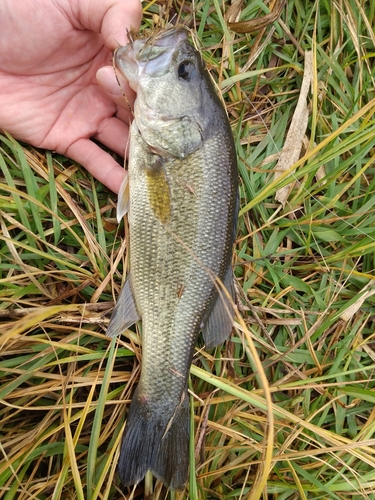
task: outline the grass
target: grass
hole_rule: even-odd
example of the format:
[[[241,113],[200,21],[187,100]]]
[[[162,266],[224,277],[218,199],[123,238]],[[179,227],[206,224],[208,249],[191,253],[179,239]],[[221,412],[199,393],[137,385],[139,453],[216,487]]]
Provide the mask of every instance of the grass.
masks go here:
[[[375,291],[375,141],[374,4],[363,0],[311,1],[289,0],[279,19],[266,29],[250,34],[236,34],[228,29],[225,14],[230,2],[185,1],[179,11],[182,21],[195,30],[208,67],[225,101],[238,151],[241,193],[241,207],[234,261],[239,311],[232,338],[212,353],[198,349],[191,372],[192,440],[190,481],[183,493],[166,492],[159,483],[149,485],[155,499],[375,499],[375,354],[374,345]],[[124,227],[115,222],[115,197],[69,159],[19,144],[5,133],[0,136],[0,377],[0,496],[5,499],[119,499],[144,498],[143,483],[134,491],[122,490],[114,469],[126,413],[140,370],[140,350],[138,329],[112,343],[104,336],[114,298],[118,295],[128,265]],[[308,96],[309,118],[300,158],[275,180],[277,159],[283,148],[300,93],[305,67],[305,51],[312,51],[313,70],[312,89]],[[243,3],[240,20],[251,19],[269,13],[263,1]],[[151,27],[153,16],[161,12],[159,2],[144,3],[144,27]],[[275,200],[281,186],[289,186],[285,207]]]

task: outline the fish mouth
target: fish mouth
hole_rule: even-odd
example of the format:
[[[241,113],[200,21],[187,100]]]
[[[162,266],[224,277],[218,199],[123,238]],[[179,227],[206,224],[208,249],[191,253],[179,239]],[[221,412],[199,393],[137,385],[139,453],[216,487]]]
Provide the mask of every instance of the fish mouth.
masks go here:
[[[186,29],[182,27],[173,27],[158,32],[149,37],[138,39],[127,45],[117,49],[114,55],[115,65],[120,72],[128,81],[133,90],[137,91],[138,83],[141,74],[146,74],[152,76],[163,76],[167,71],[172,62],[174,53],[176,52],[181,44],[187,43],[188,37]]]
[[[181,43],[187,41],[187,32],[185,28],[181,27],[173,27],[163,31],[159,31],[154,35],[144,40],[144,45],[139,51],[136,57],[138,60],[144,62],[149,61],[157,57],[165,51],[177,48]]]

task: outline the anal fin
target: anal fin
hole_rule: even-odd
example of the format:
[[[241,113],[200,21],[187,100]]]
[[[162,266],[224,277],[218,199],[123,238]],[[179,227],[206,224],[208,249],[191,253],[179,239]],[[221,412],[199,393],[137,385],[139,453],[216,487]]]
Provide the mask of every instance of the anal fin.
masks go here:
[[[118,336],[140,319],[131,289],[131,276],[129,275],[122,290],[121,291],[111,317],[107,330],[106,335],[112,338]]]

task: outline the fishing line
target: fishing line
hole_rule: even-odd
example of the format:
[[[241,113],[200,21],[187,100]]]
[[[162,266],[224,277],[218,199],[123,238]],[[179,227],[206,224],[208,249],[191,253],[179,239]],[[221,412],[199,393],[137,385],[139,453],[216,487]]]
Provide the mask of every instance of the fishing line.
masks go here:
[[[118,75],[117,70],[115,63],[115,59],[117,51],[122,47],[119,46],[114,50],[112,60],[112,69],[113,67],[115,77],[124,99],[128,108],[128,110],[132,115],[134,119],[134,111],[126,95],[125,89],[123,88]],[[132,36],[128,30],[127,35],[132,42]]]

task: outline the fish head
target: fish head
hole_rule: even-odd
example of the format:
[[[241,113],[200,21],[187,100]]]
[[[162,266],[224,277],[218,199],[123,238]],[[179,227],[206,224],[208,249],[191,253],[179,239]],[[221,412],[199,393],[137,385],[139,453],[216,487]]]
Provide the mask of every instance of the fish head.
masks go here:
[[[127,80],[132,88],[137,92],[140,84],[147,86],[148,77],[154,78],[163,77],[169,73],[173,74],[172,63],[176,64],[178,56],[178,52],[187,45],[187,33],[185,29],[181,28],[171,28],[144,39],[137,39],[133,42],[125,46],[118,48],[115,54],[115,62],[116,66]]]
[[[141,135],[152,151],[161,154],[182,158],[195,151],[201,145],[212,122],[212,115],[217,107],[217,97],[212,88],[212,84],[199,52],[189,43],[187,31],[180,27],[174,27],[159,32],[155,35],[144,39],[138,39],[126,46],[118,48],[115,55],[115,65],[137,93],[135,105],[135,118]]]

